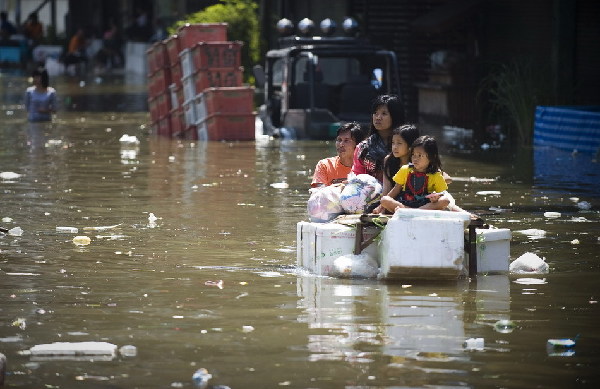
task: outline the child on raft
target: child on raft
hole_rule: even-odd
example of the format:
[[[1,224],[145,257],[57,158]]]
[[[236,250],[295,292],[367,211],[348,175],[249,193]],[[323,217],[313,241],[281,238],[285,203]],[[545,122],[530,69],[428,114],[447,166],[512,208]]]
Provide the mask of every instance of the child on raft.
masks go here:
[[[382,197],[379,205],[386,210],[393,213],[397,208],[414,208],[438,210],[446,209],[451,201],[446,191],[448,187],[441,170],[441,163],[436,140],[429,136],[421,136],[414,141],[410,149],[411,163],[403,165],[393,177],[394,186],[388,194]]]

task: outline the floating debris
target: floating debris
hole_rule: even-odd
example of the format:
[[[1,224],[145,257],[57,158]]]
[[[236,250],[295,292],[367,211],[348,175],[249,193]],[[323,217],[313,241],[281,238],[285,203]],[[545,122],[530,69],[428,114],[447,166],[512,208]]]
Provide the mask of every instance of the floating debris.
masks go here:
[[[91,243],[91,239],[87,236],[75,236],[72,241],[75,245],[82,246],[88,245]]]
[[[557,218],[561,217],[561,213],[559,212],[554,212],[548,211],[550,212],[544,212],[544,217],[549,218]]]
[[[84,231],[102,231],[110,229],[113,229],[121,225],[123,223],[119,223],[119,224],[107,226],[86,227],[83,228]]]
[[[483,351],[484,349],[484,338],[469,338],[463,343],[463,347],[467,350],[472,351]]]
[[[129,135],[127,134],[123,134],[119,140],[121,143],[128,144],[139,144],[140,142],[136,136]]]
[[[527,229],[525,230],[521,230],[515,231],[515,232],[523,234],[527,236],[532,239],[537,239],[542,238],[546,236],[546,232],[545,230],[535,229]]]
[[[29,349],[30,355],[35,356],[92,356],[96,355],[115,356],[117,347],[116,345],[106,342],[56,342],[49,344],[36,345]]]
[[[504,319],[497,321],[494,325],[494,330],[501,333],[509,333],[513,332],[516,327],[515,323],[510,320]]]
[[[519,278],[514,281],[514,282],[518,284],[527,285],[538,285],[547,284],[547,282],[545,278],[540,279],[536,278]]]
[[[285,189],[289,188],[289,184],[285,182],[280,182],[282,183],[273,183],[269,185],[272,187],[278,189]]]
[[[509,271],[513,273],[532,273],[543,274],[549,272],[549,265],[545,262],[545,258],[541,258],[533,253],[528,252],[523,254],[514,261],[510,263],[509,267]]]
[[[487,191],[480,191],[476,192],[476,195],[501,195],[501,192],[499,191],[489,190]]]
[[[74,227],[70,227],[66,226],[65,227],[57,226],[56,228],[56,232],[65,233],[78,233],[78,228]]]
[[[192,376],[192,381],[194,382],[195,386],[205,388],[208,383],[208,382],[212,377],[212,376],[208,371],[208,370],[204,368],[199,368]]]
[[[0,179],[5,180],[12,180],[20,178],[23,175],[13,172],[0,172]]]

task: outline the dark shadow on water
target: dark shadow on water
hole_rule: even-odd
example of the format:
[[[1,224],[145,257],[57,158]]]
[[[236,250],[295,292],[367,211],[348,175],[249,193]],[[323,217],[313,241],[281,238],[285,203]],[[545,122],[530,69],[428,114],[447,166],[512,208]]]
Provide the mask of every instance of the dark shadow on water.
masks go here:
[[[109,94],[79,95],[70,96],[66,98],[63,107],[65,111],[76,112],[82,111],[91,112],[142,112],[148,110],[147,93],[126,94],[120,93],[111,93]]]

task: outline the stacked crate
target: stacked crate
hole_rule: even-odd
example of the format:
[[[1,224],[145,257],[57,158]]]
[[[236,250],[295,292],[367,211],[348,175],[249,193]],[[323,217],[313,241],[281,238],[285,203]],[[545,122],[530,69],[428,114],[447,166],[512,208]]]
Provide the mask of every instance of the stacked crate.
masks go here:
[[[227,41],[227,26],[224,22],[213,24],[188,24],[179,28],[176,34],[163,41],[170,65],[171,83],[168,88],[170,95],[169,105],[173,108],[170,112],[171,136],[187,139],[195,139],[214,140],[254,140],[254,121],[253,104],[254,88],[243,85],[243,69],[241,65],[241,54],[242,42]],[[150,106],[159,104],[150,102]]]
[[[170,123],[170,114],[171,108],[169,86],[172,82],[172,78],[169,60],[164,42],[157,42],[150,47],[147,51],[147,60],[149,72],[148,79],[148,102],[151,119],[154,130],[157,134],[170,137],[172,134],[172,129]]]

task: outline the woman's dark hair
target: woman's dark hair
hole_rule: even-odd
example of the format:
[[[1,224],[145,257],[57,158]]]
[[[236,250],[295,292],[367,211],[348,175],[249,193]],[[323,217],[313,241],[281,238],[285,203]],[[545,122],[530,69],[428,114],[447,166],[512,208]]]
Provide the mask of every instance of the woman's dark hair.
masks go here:
[[[365,137],[364,133],[359,123],[355,122],[349,122],[340,126],[337,131],[337,137],[341,134],[346,132],[350,132],[351,137],[357,144],[361,142]]]
[[[393,129],[392,135],[400,135],[408,145],[410,148],[415,140],[419,137],[419,130],[415,125],[411,124],[405,124],[400,126]],[[390,153],[385,161],[384,168],[384,173],[391,181],[393,176],[395,175],[400,168],[401,160],[393,155],[394,154],[390,152]]]
[[[375,113],[380,106],[386,105],[392,119],[392,128],[399,127],[403,120],[403,113],[402,108],[399,97],[393,94],[388,95],[380,95],[375,98],[372,103],[371,108],[371,114]],[[369,135],[377,132],[371,120],[370,131]]]
[[[45,68],[41,67],[37,67],[32,73],[32,77],[40,76],[41,78],[40,82],[43,87],[46,88],[49,86],[49,77],[48,73]]]
[[[429,161],[429,165],[427,168],[426,173],[433,174],[441,170],[442,166],[438,151],[438,147],[435,138],[425,135],[416,139],[413,143],[410,150],[411,156],[415,148],[421,146],[427,154]]]

